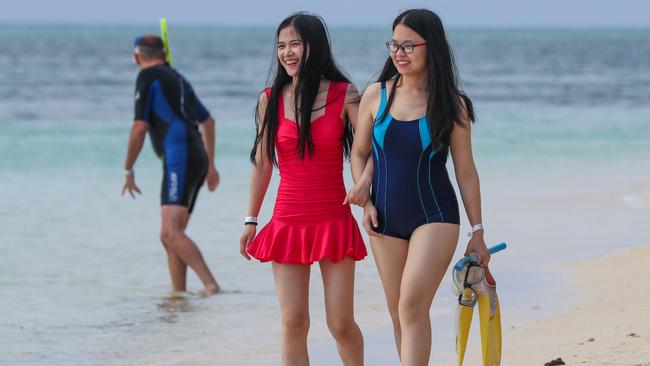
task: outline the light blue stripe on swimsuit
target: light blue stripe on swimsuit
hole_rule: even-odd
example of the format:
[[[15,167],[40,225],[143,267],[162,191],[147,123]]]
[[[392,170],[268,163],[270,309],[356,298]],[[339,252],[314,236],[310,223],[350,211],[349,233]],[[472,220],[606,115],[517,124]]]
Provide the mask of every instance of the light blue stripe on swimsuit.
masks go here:
[[[426,116],[410,121],[400,121],[393,118],[387,105],[388,98],[385,83],[382,83],[381,98],[372,131],[375,169],[372,186],[374,203],[379,213],[379,226],[376,231],[395,237],[408,240],[415,229],[421,225],[438,222],[459,223],[458,204],[446,170],[447,149],[435,149]]]

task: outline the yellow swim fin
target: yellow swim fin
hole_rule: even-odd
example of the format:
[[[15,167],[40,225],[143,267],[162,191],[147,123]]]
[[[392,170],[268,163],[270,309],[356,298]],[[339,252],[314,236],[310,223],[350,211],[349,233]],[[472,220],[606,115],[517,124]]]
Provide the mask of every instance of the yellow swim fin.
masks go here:
[[[500,366],[502,350],[502,338],[499,300],[496,291],[496,281],[486,267],[486,291],[478,293],[478,303],[480,323],[481,338],[483,362],[483,366]]]
[[[462,366],[467,348],[467,344],[475,305],[478,303],[482,352],[483,366],[500,366],[502,353],[502,335],[499,300],[496,291],[496,282],[486,265],[483,272],[475,272],[470,277],[470,268],[479,266],[476,254],[472,254],[461,259],[454,267],[452,274],[454,293],[458,296],[459,304],[457,312],[457,323],[456,346],[458,365]],[[506,243],[501,243],[488,249],[493,254],[506,248]]]
[[[470,329],[473,315],[474,308],[460,305],[458,305],[458,312],[457,316],[458,320],[457,328],[456,347],[457,354],[458,358],[458,365],[462,366],[465,354]],[[469,291],[467,288],[465,291]]]

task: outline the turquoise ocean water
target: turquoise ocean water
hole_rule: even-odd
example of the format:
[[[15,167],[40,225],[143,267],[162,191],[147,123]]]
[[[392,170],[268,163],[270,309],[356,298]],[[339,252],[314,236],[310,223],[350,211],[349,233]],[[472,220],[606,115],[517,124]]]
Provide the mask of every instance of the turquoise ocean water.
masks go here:
[[[223,182],[216,193],[202,192],[189,230],[227,293],[204,300],[195,295],[179,301],[167,300],[169,285],[164,253],[158,240],[161,167],[147,142],[136,165],[136,178],[144,194],[135,201],[120,196],[123,162],[132,115],[132,91],[137,71],[131,60],[132,38],[157,28],[113,27],[0,26],[0,198],[0,291],[0,365],[278,365],[279,319],[270,266],[244,262],[238,252],[238,240],[245,211],[250,167],[247,160],[253,133],[253,110],[258,92],[265,86],[273,49],[273,28],[174,27],[171,36],[176,65],[191,82],[218,122],[217,159]],[[473,133],[474,153],[481,178],[486,236],[490,242],[507,241],[510,249],[494,257],[493,270],[499,282],[505,327],[518,326],[541,313],[558,310],[580,296],[564,285],[570,280],[560,264],[603,255],[616,249],[648,243],[650,213],[650,30],[524,30],[450,29],[450,37],[466,92],[473,98],[479,118]],[[357,318],[366,336],[367,364],[374,365],[394,363],[389,321],[374,263],[371,257],[358,265],[356,286]],[[388,28],[335,28],[331,30],[335,57],[361,90],[372,80],[386,58],[383,43],[391,37]],[[432,364],[439,364],[453,353],[453,297],[446,281],[437,295],[432,312],[434,339]],[[332,342],[325,325],[318,268],[313,267],[311,347],[315,366],[336,364]],[[262,222],[271,215],[276,175],[261,214]],[[198,292],[201,283],[191,274],[189,288]],[[467,240],[461,235],[457,258]]]

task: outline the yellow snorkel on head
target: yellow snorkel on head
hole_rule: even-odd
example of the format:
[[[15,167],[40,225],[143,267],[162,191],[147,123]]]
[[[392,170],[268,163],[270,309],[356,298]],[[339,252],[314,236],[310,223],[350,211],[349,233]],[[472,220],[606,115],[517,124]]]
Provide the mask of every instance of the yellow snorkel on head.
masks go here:
[[[167,64],[171,65],[172,63],[172,56],[169,39],[166,18],[161,18],[160,21],[161,33],[161,37],[163,44],[163,48],[165,55],[165,60]]]

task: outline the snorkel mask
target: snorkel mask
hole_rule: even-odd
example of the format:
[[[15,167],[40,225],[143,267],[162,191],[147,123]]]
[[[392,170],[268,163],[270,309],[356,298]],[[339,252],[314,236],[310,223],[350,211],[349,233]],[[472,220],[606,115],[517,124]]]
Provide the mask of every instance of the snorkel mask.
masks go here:
[[[475,253],[460,259],[454,266],[452,271],[453,287],[453,292],[458,298],[459,305],[470,307],[475,306],[478,300],[478,293],[486,291],[485,284],[485,270],[478,262],[478,258]],[[492,254],[496,253],[506,248],[506,243],[501,243],[487,249]]]

